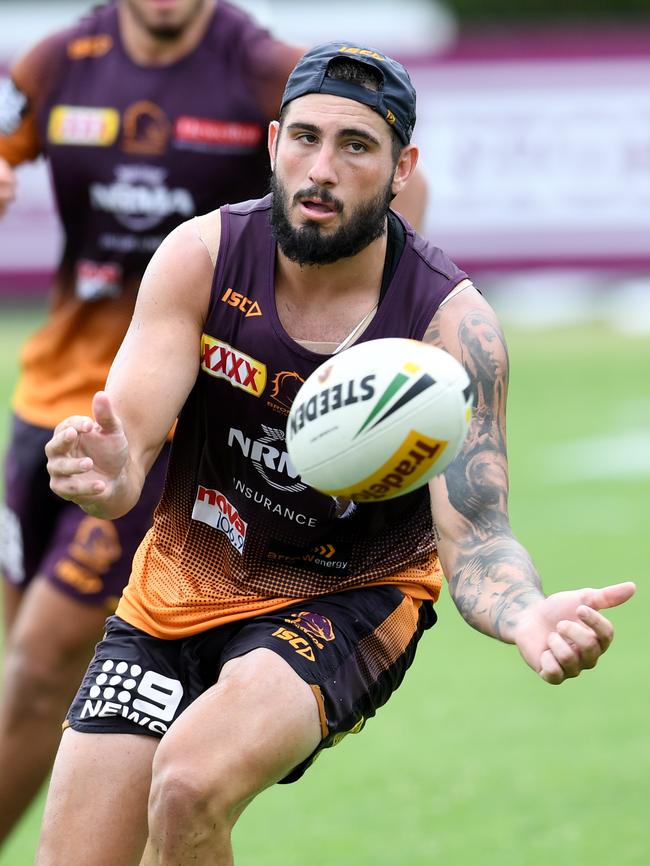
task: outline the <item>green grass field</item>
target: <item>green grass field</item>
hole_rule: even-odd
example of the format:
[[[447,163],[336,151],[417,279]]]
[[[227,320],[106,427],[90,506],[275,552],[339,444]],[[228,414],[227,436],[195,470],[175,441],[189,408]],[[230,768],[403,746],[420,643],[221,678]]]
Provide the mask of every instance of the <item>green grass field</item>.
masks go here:
[[[516,651],[475,633],[463,623],[446,595],[439,605],[440,623],[427,635],[413,668],[399,692],[357,738],[352,736],[321,758],[298,785],[271,788],[252,805],[235,831],[237,866],[436,866],[648,866],[650,855],[647,802],[650,795],[650,708],[647,574],[650,555],[650,340],[620,336],[600,325],[541,332],[507,330],[513,368],[509,410],[512,521],[516,532],[532,553],[548,591],[632,579],[638,582],[637,596],[625,607],[611,612],[618,638],[597,669],[558,688],[544,684],[519,660]],[[0,310],[0,404],[5,405],[15,373],[15,354],[24,334],[38,321],[38,311]],[[43,801],[37,803],[0,857],[0,866],[27,866],[32,860]]]

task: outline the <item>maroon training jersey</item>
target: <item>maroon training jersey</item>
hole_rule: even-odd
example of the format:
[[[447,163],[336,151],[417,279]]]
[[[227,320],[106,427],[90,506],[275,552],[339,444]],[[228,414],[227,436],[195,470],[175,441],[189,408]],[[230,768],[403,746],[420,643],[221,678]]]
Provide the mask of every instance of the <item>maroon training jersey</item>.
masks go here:
[[[11,102],[1,110],[0,153],[13,165],[42,154],[48,159],[65,242],[55,281],[50,318],[24,349],[22,374],[13,403],[22,419],[49,428],[68,414],[89,413],[92,394],[104,385],[108,370],[130,320],[139,281],[150,258],[162,240],[178,223],[228,202],[264,195],[268,187],[269,164],[265,138],[269,121],[275,117],[286,78],[302,50],[274,39],[241,10],[220,0],[204,35],[196,48],[171,65],[138,65],[128,56],[121,39],[116,5],[101,6],[72,28],[43,40],[12,68]]]
[[[152,528],[137,552],[131,579],[117,613],[143,630],[166,638],[190,634],[232,619],[264,612],[294,600],[366,585],[390,582],[411,589],[420,598],[437,598],[441,583],[427,487],[387,502],[357,504],[319,493],[302,482],[288,456],[284,440],[287,414],[299,386],[325,358],[299,345],[284,331],[275,308],[274,285],[275,242],[269,224],[270,197],[222,208],[222,235],[201,348],[201,366],[197,381],[183,409],[175,435],[165,491]],[[405,246],[381,304],[361,340],[391,337],[421,339],[440,303],[466,275],[441,252],[407,227]]]

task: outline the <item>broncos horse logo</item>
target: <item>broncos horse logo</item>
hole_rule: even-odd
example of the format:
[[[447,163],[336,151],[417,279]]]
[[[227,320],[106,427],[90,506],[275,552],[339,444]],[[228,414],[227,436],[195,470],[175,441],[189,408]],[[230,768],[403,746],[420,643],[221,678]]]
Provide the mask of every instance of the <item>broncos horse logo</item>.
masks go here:
[[[290,620],[291,623],[299,627],[304,631],[309,633],[327,642],[335,640],[335,633],[331,621],[326,617],[312,612],[302,611]]]
[[[293,371],[280,371],[273,377],[272,384],[272,390],[270,394],[270,399],[273,399],[288,411],[300,387],[305,381],[299,374]]]

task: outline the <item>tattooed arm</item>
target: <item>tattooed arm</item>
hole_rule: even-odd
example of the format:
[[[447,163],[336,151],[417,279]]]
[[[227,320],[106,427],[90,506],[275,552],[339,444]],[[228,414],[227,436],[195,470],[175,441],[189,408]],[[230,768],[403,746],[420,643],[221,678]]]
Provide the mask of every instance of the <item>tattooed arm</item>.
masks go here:
[[[506,444],[506,400],[509,368],[506,344],[495,313],[478,292],[470,286],[439,308],[423,340],[447,350],[463,364],[471,378],[474,394],[474,415],[469,434],[460,452],[444,473],[430,482],[433,515],[440,558],[452,598],[464,619],[477,630],[509,643],[515,643],[527,663],[549,682],[558,683],[594,666],[613,638],[612,624],[597,611],[621,603],[634,593],[634,584],[626,583],[599,590],[585,589],[545,596],[529,554],[513,535],[508,518],[508,474]]]

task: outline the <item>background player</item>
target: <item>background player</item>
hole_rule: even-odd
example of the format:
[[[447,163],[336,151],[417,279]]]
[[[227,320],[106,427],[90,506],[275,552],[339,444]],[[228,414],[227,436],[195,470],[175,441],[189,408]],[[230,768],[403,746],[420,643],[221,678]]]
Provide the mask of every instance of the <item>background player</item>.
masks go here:
[[[53,489],[98,516],[115,517],[132,508],[169,425],[180,412],[163,500],[136,557],[130,581],[68,716],[46,811],[39,866],[136,863],[148,836],[142,864],[231,864],[230,830],[248,802],[269,784],[299,778],[320,750],[362,726],[398,687],[424,630],[433,625],[443,566],[457,608],[472,627],[517,646],[525,661],[547,682],[558,683],[594,666],[613,638],[612,625],[597,610],[625,602],[635,590],[632,584],[543,595],[534,566],[509,526],[505,418],[508,360],[501,329],[491,308],[447,257],[387,210],[390,198],[406,184],[418,157],[410,138],[415,116],[414,94],[405,70],[378,52],[335,43],[308,51],[288,80],[281,122],[270,127],[269,144],[274,169],[273,194],[263,200],[230,206],[179,227],[163,244],[145,274],[134,318],[103,391],[94,397],[93,418],[74,416],[61,423],[47,447]],[[331,499],[285,476],[278,437],[275,464],[252,460],[252,444],[267,443],[278,415],[268,383],[278,369],[305,377],[323,361],[314,344],[335,352],[375,308],[363,339],[398,335],[432,342],[459,357],[472,377],[478,405],[468,440],[443,477],[406,497],[340,512]],[[327,579],[309,563],[309,551],[324,541],[347,556]],[[221,301],[225,287],[242,286],[262,314],[249,318]]]
[[[22,350],[20,377],[13,401],[13,433],[7,457],[1,557],[6,632],[5,677],[0,717],[0,839],[4,838],[35,794],[48,771],[60,734],[60,723],[108,612],[113,610],[129,572],[132,555],[148,525],[161,488],[167,453],[165,446],[146,481],[138,508],[115,522],[94,519],[50,494],[43,449],[54,425],[65,414],[89,411],[92,394],[102,385],[130,319],[140,278],[155,248],[176,224],[228,201],[263,195],[269,179],[264,130],[275,115],[286,76],[303,49],[276,40],[233,5],[211,0],[119,0],[96,9],[74,27],[44,39],[16,63],[2,91],[0,143],[0,214],[15,197],[14,166],[43,154],[48,158],[65,241],[54,281],[48,319]],[[403,200],[403,209],[416,223],[422,214],[424,199],[421,179]]]

